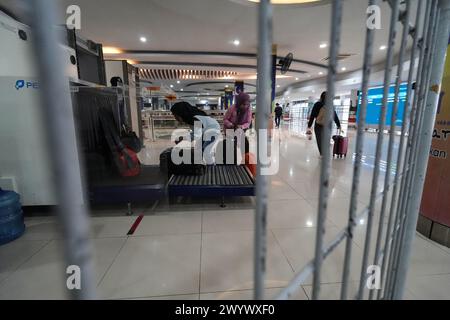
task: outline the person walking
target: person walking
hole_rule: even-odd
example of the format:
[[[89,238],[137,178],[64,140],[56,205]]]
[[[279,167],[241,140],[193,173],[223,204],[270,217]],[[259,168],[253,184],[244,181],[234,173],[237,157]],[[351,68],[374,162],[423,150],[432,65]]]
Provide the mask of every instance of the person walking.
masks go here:
[[[307,135],[311,136],[312,132],[311,127],[312,129],[313,122],[315,122],[314,128],[318,149],[321,157],[322,155],[322,141],[323,127],[325,124],[325,120],[326,116],[327,106],[325,106],[326,100],[326,91],[322,93],[319,101],[315,103],[312,109],[308,124]],[[336,111],[334,111],[334,122],[340,131],[341,127],[340,121],[337,115]]]
[[[278,102],[277,104],[276,102],[276,106],[274,110],[275,116],[275,122],[276,128],[280,128],[281,118],[283,114],[283,109]]]

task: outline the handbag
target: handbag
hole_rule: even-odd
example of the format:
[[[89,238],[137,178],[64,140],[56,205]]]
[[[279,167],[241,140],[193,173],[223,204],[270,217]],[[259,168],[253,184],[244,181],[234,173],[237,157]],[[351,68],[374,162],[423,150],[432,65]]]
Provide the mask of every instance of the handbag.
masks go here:
[[[135,152],[136,153],[140,152],[142,148],[142,144],[141,141],[134,131],[133,131],[127,127],[128,126],[123,125],[121,136],[121,140],[124,145]]]

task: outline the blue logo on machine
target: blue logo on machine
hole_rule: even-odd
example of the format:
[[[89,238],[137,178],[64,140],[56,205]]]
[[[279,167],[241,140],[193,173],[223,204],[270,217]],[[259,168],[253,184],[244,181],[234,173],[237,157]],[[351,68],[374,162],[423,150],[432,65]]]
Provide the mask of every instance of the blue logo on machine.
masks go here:
[[[21,90],[19,89],[26,88],[39,89],[39,83],[35,81],[29,81],[21,80],[17,80],[15,86],[16,90]]]
[[[25,84],[25,81],[23,80],[17,80],[16,83],[15,87],[18,91],[20,88],[23,88]]]

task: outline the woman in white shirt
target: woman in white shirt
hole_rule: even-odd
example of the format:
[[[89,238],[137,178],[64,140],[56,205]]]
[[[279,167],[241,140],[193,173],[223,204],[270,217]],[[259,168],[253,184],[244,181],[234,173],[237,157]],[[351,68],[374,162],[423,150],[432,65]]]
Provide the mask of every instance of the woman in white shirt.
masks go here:
[[[202,141],[202,151],[204,152],[209,145],[213,143],[217,144],[221,129],[219,124],[216,120],[209,116],[203,111],[193,106],[186,102],[179,102],[172,105],[171,111],[177,121],[188,124],[193,127],[193,131],[190,137],[195,141]],[[208,152],[212,153],[208,155],[203,154],[205,158],[209,158],[213,156],[214,150],[216,148],[209,148]]]

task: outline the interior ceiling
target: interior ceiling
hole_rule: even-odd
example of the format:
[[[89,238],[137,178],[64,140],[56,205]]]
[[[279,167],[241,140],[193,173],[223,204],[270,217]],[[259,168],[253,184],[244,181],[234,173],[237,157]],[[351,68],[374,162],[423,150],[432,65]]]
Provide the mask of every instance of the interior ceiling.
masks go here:
[[[81,29],[79,33],[85,38],[101,43],[106,47],[115,47],[125,50],[154,50],[224,52],[257,53],[257,5],[245,0],[191,0],[187,1],[175,0],[57,0],[61,7],[60,22],[65,23],[66,16],[65,9],[68,5],[77,4],[81,9]],[[278,47],[278,55],[283,56],[292,51],[294,58],[325,64],[324,58],[328,57],[328,48],[319,48],[320,43],[328,43],[329,39],[331,8],[330,1],[321,1],[308,5],[274,5],[273,38]],[[354,54],[339,62],[339,72],[346,72],[361,69],[364,47],[367,0],[345,0],[342,24],[341,47],[340,54]],[[107,59],[126,59],[140,67],[153,69],[158,68],[184,68],[177,65],[169,66],[151,65],[151,62],[163,63],[172,62],[208,63],[256,65],[256,59],[244,57],[163,54],[106,54]],[[325,77],[318,72],[327,71],[317,67],[293,62],[290,68],[307,72],[307,74],[289,72],[282,78],[277,78],[278,92],[298,82]],[[375,31],[374,64],[384,61],[386,52],[378,49],[381,45],[387,44],[389,22],[391,9],[386,1],[380,1],[382,29]],[[256,73],[255,68],[225,68],[221,67],[216,70],[226,70],[246,74]],[[0,4],[13,9],[18,3],[14,0],[0,0]],[[187,82],[183,81],[174,88],[178,92]],[[413,11],[411,17],[415,17],[416,1],[413,1]],[[170,85],[173,81],[161,80],[161,84]],[[240,46],[233,45],[234,39],[239,39]],[[147,37],[147,43],[140,42],[140,37]],[[257,79],[248,79],[248,83],[255,84]],[[190,69],[206,69],[191,65]],[[146,61],[146,65],[139,65],[139,61]],[[341,71],[342,66],[347,71]]]

